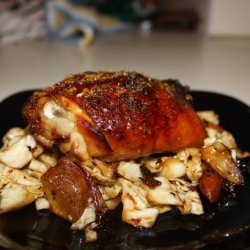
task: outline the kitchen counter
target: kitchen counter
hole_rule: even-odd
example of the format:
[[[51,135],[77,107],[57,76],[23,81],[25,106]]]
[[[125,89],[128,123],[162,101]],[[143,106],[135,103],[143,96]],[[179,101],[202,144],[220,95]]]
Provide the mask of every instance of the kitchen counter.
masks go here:
[[[192,89],[199,90],[205,90],[222,93],[235,97],[250,105],[250,39],[236,38],[205,38],[200,35],[191,34],[143,33],[131,33],[121,34],[114,36],[98,36],[93,45],[85,49],[62,44],[58,44],[47,41],[33,41],[2,47],[0,49],[0,100],[1,100],[13,93],[24,90],[45,87],[62,79],[66,75],[77,72],[93,70],[134,70],[145,73],[153,77],[160,78],[177,78],[183,83],[189,85]]]

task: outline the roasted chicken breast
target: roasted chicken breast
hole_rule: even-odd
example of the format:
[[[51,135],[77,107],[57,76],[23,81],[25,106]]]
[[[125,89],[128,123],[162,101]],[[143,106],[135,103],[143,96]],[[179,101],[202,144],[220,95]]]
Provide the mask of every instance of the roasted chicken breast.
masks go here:
[[[203,124],[195,112],[172,82],[156,80],[135,72],[111,72],[101,71],[99,72],[87,72],[72,75],[51,87],[35,92],[23,107],[23,115],[31,131],[42,144],[50,148],[56,142],[63,153],[69,152],[84,160],[93,157],[108,161],[129,160],[154,153],[173,152],[188,147],[201,147],[206,136],[206,131]]]

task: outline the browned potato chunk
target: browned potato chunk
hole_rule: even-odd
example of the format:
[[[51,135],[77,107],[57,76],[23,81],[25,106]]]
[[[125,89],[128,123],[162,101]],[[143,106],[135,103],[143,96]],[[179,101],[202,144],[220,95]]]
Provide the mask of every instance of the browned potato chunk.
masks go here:
[[[219,177],[216,173],[212,172],[207,172],[200,178],[199,183],[199,187],[203,195],[211,202],[215,202],[220,198],[221,188],[221,182]]]
[[[104,204],[101,197],[101,193],[90,175],[82,166],[80,161],[73,157],[66,156],[60,159],[55,167],[50,168],[41,178],[43,186],[45,193],[50,205],[50,209],[56,214],[72,222],[76,221],[80,218],[83,213],[85,209],[89,204],[89,202],[93,202],[96,208],[96,212],[99,213],[105,210]]]
[[[234,159],[232,158],[230,150],[222,143],[218,142],[217,142],[213,144],[213,145],[205,147],[201,149],[201,156],[203,161],[204,161],[214,170],[222,177],[231,182],[238,185],[243,184],[243,177],[240,170],[237,165]]]

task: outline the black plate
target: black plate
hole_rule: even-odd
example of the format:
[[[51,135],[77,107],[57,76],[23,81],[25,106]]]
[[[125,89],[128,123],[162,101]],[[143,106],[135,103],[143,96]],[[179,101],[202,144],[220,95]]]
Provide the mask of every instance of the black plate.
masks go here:
[[[120,208],[108,215],[106,225],[102,237],[98,242],[90,244],[85,244],[82,232],[72,232],[70,229],[70,224],[64,220],[46,211],[36,211],[33,205],[12,213],[4,214],[0,216],[0,247],[15,249],[93,249],[223,249],[249,249],[250,245],[250,168],[244,172],[245,178],[245,186],[239,190],[237,197],[225,198],[218,203],[213,205],[207,204],[204,200],[205,214],[200,216],[190,215],[182,215],[176,210],[164,214],[160,216],[155,226],[151,229],[136,229],[131,226],[121,222],[121,210]],[[221,125],[231,131],[235,136],[239,146],[244,149],[249,150],[250,146],[249,130],[250,128],[250,107],[233,98],[219,94],[207,92],[193,91],[192,94],[195,101],[195,108],[198,110],[214,110],[220,115]],[[27,97],[31,95],[32,91],[25,91],[11,96],[0,103],[1,126],[0,127],[0,138],[10,128],[14,126],[24,126],[21,116],[21,107]]]

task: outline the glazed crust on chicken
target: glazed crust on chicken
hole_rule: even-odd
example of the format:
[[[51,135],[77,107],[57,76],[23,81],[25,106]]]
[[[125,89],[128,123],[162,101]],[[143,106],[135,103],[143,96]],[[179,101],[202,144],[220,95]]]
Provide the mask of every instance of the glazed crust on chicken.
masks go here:
[[[87,72],[72,75],[51,87],[35,92],[23,107],[23,115],[31,131],[45,146],[50,147],[57,142],[63,153],[70,152],[83,160],[93,157],[108,161],[129,160],[155,153],[173,152],[188,147],[199,147],[203,145],[203,141],[206,136],[206,132],[203,124],[193,109],[172,83],[170,85],[165,81],[156,80],[135,72],[102,72]]]

